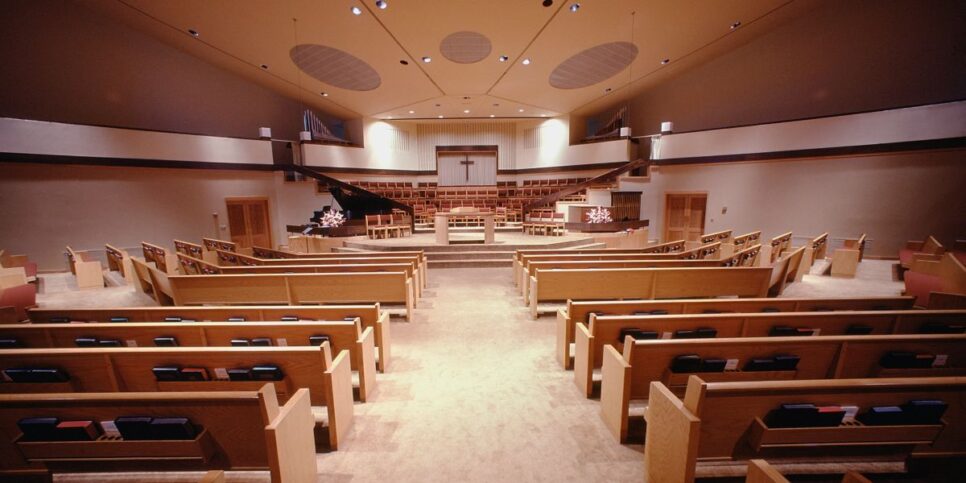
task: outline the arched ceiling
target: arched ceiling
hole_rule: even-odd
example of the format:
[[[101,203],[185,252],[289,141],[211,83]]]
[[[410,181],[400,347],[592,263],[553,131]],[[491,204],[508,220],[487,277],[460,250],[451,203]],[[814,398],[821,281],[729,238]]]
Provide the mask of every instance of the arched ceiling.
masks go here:
[[[663,71],[673,72],[733,49],[792,16],[800,15],[819,0],[556,0],[547,8],[541,0],[387,0],[388,8],[378,9],[371,0],[80,0],[85,5],[154,36],[189,53],[319,109],[342,117],[451,118],[556,116],[614,100],[617,93],[626,97],[648,86],[646,81],[660,79]],[[595,74],[595,64],[607,70]],[[579,2],[576,13],[569,7]]]

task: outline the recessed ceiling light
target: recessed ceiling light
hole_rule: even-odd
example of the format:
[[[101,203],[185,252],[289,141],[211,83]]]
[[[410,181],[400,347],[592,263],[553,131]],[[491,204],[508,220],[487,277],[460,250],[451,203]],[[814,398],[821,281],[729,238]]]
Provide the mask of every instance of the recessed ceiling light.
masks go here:
[[[192,29],[188,29],[187,32],[191,35],[196,38],[200,36],[200,33],[196,30]]]
[[[362,10],[361,8],[357,6],[353,6],[350,10],[352,14],[357,15],[357,16],[362,14]]]
[[[543,0],[542,4],[544,7],[548,7],[552,6],[553,2],[553,0]]]
[[[608,93],[612,91],[612,88],[608,88],[610,87],[606,88],[605,89],[605,93]]]
[[[438,119],[439,118],[441,119],[445,117],[442,115],[438,115]]]
[[[508,56],[504,55],[502,55],[497,59],[501,62],[505,62],[508,60]]]
[[[670,61],[671,60],[666,58],[661,61],[661,64],[664,65],[668,64]]]
[[[517,111],[521,113],[525,112],[524,111],[524,108],[523,110],[522,108]]]
[[[427,56],[425,56],[421,58],[424,63],[429,63],[432,61],[431,57]]]
[[[495,107],[499,107],[500,104],[498,103],[493,103],[494,108]]]
[[[399,60],[400,64],[405,65],[409,65],[409,62],[406,60]]]
[[[321,94],[323,97],[327,97],[330,95],[326,92],[321,92]]]
[[[529,58],[524,58],[522,62],[523,65],[530,65],[531,63],[531,59]]]
[[[259,66],[263,69],[267,70],[270,67],[266,64],[262,64]]]
[[[463,96],[462,99],[466,100],[470,100],[472,98],[468,96]]]
[[[490,118],[494,118],[495,116],[494,114],[490,114],[489,116]]]
[[[375,3],[376,6],[381,9],[385,9],[388,7],[388,3],[384,0],[377,0]]]
[[[410,113],[408,114],[415,114],[415,112],[416,111],[412,110],[407,111]]]
[[[435,103],[435,107],[441,107],[441,104],[437,103],[436,105]]]
[[[470,113],[470,110],[467,109],[467,110],[462,111],[467,114]]]
[[[731,30],[734,30],[741,26],[741,22],[739,21],[737,21],[730,25]]]
[[[569,8],[570,11],[576,13],[580,8],[580,4],[578,3],[573,3]]]

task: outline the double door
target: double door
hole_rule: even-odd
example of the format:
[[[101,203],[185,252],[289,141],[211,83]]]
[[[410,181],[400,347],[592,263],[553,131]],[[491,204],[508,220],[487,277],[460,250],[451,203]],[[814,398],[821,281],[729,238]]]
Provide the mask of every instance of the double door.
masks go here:
[[[705,220],[707,205],[707,193],[667,193],[665,203],[664,242],[679,240],[692,241],[697,241],[704,232]]]
[[[226,202],[229,225],[230,241],[236,243],[239,248],[249,248],[253,246],[268,248],[273,248],[271,234],[271,227],[268,202],[268,198],[227,198]]]

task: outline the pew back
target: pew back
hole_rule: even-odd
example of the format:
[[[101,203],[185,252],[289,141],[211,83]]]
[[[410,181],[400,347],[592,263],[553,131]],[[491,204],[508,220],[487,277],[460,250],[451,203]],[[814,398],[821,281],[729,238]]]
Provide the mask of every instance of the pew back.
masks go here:
[[[746,234],[734,237],[733,242],[736,251],[738,251],[751,246],[760,244],[761,232],[759,231],[755,231]]]
[[[709,244],[717,242],[724,243],[733,243],[732,230],[724,230],[718,232],[707,234],[701,235],[699,239],[701,243],[705,244]]]
[[[775,263],[784,252],[791,248],[792,231],[782,234],[775,237],[770,240],[770,247],[771,249],[769,261],[771,263]]]
[[[233,252],[238,252],[237,244],[233,242],[208,238],[202,238],[203,245],[206,250],[211,251],[221,250]]]

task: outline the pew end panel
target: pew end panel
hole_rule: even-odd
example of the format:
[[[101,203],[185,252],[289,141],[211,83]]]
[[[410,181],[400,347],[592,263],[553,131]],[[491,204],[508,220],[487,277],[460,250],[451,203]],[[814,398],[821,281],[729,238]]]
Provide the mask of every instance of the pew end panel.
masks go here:
[[[375,336],[373,328],[369,327],[361,331],[361,335],[356,343],[356,349],[353,355],[356,355],[357,360],[356,365],[359,376],[360,394],[360,399],[363,403],[367,401],[376,388],[376,375]]]
[[[594,337],[586,325],[578,322],[575,327],[575,337],[574,364],[573,376],[575,384],[586,397],[592,397],[593,393],[593,361],[592,348],[595,342]],[[591,314],[592,324],[595,316]]]
[[[559,308],[556,314],[556,351],[558,360],[563,368],[566,370],[572,369],[572,363],[570,351],[570,345],[572,340],[574,340],[574,323],[571,319],[570,314],[570,309],[572,306],[572,301],[568,300],[566,307]]]
[[[354,412],[353,390],[349,355],[348,351],[342,351],[333,359],[327,343],[323,343],[322,357],[326,360],[326,365],[329,369],[324,373],[326,395],[325,399],[330,402],[326,407],[329,429],[328,433],[330,449],[337,450],[340,442],[347,435],[352,424]]]
[[[628,430],[628,417],[630,397],[631,375],[631,367],[623,355],[612,346],[608,345],[604,347],[602,374],[601,395],[600,403],[602,416],[607,427],[615,437],[622,443],[626,442]],[[634,344],[625,344],[625,355],[628,348]]]
[[[265,436],[272,479],[272,483],[312,483],[318,480],[315,449],[314,428],[315,422],[311,410],[309,390],[304,388],[297,390],[285,405],[278,410],[276,416],[270,420],[265,429]]]
[[[700,426],[700,420],[684,402],[676,397],[669,389],[660,382],[655,381],[650,383],[650,391],[651,397],[645,414],[646,426],[646,442],[644,450],[645,473],[647,481],[653,483],[670,483],[693,482],[698,452],[698,445]],[[704,384],[695,376],[691,376],[698,381],[689,380],[689,387],[693,384]]]

